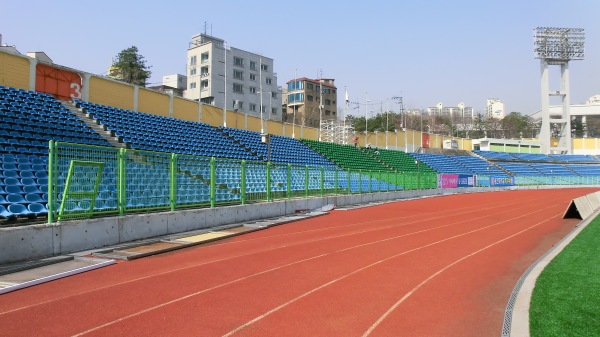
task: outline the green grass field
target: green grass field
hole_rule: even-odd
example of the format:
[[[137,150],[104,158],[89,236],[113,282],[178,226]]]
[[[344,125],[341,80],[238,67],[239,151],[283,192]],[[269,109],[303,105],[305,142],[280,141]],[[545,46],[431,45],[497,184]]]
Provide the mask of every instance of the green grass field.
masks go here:
[[[530,333],[532,337],[569,336],[600,336],[600,218],[596,218],[545,268],[538,279],[533,292],[530,310]]]

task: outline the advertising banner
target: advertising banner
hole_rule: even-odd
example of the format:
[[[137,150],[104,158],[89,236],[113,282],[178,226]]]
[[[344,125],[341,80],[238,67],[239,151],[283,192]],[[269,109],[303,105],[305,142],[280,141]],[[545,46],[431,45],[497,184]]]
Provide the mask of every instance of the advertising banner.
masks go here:
[[[503,176],[505,177],[499,177],[491,176],[490,179],[490,186],[514,186],[514,177],[509,177]]]
[[[459,175],[455,174],[439,174],[438,177],[438,188],[454,188],[458,187],[458,183]]]
[[[476,176],[470,175],[459,175],[458,178],[458,187],[475,187],[477,182],[476,180]]]

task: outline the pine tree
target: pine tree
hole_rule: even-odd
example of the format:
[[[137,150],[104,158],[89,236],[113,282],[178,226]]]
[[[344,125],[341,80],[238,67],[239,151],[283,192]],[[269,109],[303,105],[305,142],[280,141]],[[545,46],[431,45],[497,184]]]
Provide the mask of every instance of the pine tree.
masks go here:
[[[146,65],[146,61],[143,56],[138,53],[138,48],[134,46],[125,49],[118,54],[114,60],[109,72],[109,77],[132,84],[143,86],[145,86],[151,74],[150,67]]]

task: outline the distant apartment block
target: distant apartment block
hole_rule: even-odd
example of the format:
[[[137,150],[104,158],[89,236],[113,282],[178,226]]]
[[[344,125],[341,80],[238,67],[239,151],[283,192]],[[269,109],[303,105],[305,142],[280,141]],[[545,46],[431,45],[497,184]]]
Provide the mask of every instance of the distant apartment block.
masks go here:
[[[282,99],[281,88],[277,86],[277,75],[274,71],[274,63],[273,59],[226,45],[224,40],[204,34],[200,34],[193,37],[187,52],[187,88],[184,93],[185,98],[196,100],[222,108],[225,104],[227,110],[233,110],[253,116],[260,116],[262,108],[263,119],[282,120]]]
[[[285,101],[286,121],[291,124],[295,115],[294,123],[305,126],[315,127],[319,127],[320,120],[329,120],[337,118],[337,89],[334,84],[335,79],[311,79],[304,77],[287,81],[286,96]]]
[[[487,99],[486,103],[485,116],[488,118],[503,119],[505,116],[505,105],[499,99],[493,98],[489,98],[491,99]]]
[[[454,106],[444,106],[442,102],[440,102],[435,105],[437,106],[427,108],[427,114],[429,115],[448,116],[454,118],[458,117],[465,118],[470,118],[474,117],[474,107],[468,107],[462,102]]]
[[[187,84],[187,78],[185,75],[177,74],[173,74],[171,75],[167,75],[163,76],[162,81],[162,85],[149,87],[149,88],[157,91],[162,92],[176,96],[183,96],[183,92],[186,90]]]

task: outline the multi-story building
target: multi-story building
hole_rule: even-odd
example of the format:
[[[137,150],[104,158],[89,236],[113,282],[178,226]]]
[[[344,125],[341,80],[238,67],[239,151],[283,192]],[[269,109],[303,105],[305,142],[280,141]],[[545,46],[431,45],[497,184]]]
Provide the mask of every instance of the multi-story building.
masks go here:
[[[285,108],[287,115],[286,121],[291,122],[295,116],[295,123],[300,125],[314,127],[318,128],[321,120],[337,119],[337,89],[334,84],[334,79],[311,79],[304,77],[287,81],[287,100]]]
[[[193,37],[187,53],[187,88],[184,93],[184,97],[231,110],[236,110],[243,113],[260,117],[262,112],[262,118],[281,121],[282,117],[281,108],[281,88],[277,86],[277,75],[273,70],[273,59],[232,47],[226,45],[224,40],[204,34],[200,34]]]
[[[435,107],[431,107],[427,108],[427,113],[430,115],[446,116],[454,118],[472,118],[474,115],[474,107],[468,107],[462,102],[455,106],[443,106],[443,102],[438,102]]]
[[[163,76],[162,80],[162,84],[158,86],[152,86],[148,88],[161,92],[176,96],[183,96],[183,92],[187,87],[187,78],[185,75],[177,74],[173,74],[171,75],[167,75]]]
[[[503,119],[505,116],[505,105],[499,99],[493,98],[489,98],[491,99],[487,99],[486,103],[485,116],[488,118]]]

